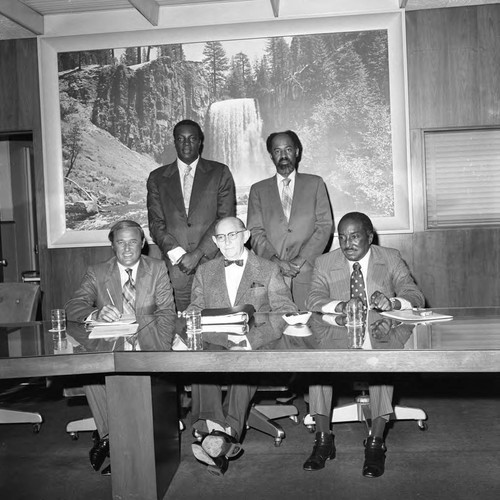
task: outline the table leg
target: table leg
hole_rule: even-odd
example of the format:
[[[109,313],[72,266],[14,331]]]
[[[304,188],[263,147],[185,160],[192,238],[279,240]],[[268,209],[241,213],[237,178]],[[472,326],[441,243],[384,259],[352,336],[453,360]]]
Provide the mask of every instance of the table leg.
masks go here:
[[[163,498],[179,464],[180,456],[179,430],[176,385],[165,377],[144,375],[107,375],[106,380],[110,441],[113,499],[155,500]]]

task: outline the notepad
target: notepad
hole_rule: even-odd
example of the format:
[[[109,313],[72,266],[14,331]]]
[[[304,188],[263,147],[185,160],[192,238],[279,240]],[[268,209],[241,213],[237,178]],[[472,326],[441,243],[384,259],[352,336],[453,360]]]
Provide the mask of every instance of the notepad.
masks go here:
[[[423,316],[417,312],[410,309],[406,310],[396,310],[380,312],[379,314],[383,316],[401,321],[417,323],[423,323],[452,320],[454,316],[436,313],[434,312],[430,315]]]
[[[138,329],[138,323],[124,323],[126,324],[116,322],[112,323],[107,323],[103,324],[95,325],[89,335],[89,339],[108,338],[117,337],[128,336],[132,335],[136,333]]]
[[[131,324],[136,323],[137,320],[135,316],[129,315],[123,315],[119,320],[112,322],[101,321],[93,320],[86,321],[87,325],[91,326],[89,327],[94,327],[98,326],[99,327],[103,326],[116,325],[127,325]]]
[[[214,324],[202,324],[202,332],[207,332],[228,333],[236,335],[245,335],[248,331],[248,323],[236,323]]]

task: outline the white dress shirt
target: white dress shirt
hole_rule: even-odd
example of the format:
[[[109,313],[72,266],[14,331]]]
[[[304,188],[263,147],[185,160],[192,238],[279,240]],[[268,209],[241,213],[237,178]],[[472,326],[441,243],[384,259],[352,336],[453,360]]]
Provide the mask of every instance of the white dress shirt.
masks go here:
[[[280,199],[282,203],[283,201],[283,195],[282,197],[283,189],[284,186],[283,181],[284,177],[278,173],[277,173],[276,177],[277,179],[277,183]],[[290,191],[292,199],[293,200],[294,187],[296,178],[296,170],[292,171],[287,178],[290,179],[289,188],[290,186]]]
[[[248,256],[248,251],[245,247],[242,253],[239,257],[229,260],[236,260],[243,259],[243,266],[239,266],[235,264],[232,264],[226,267],[225,266],[225,270],[226,284],[231,306],[234,306],[238,289],[240,284],[243,273],[247,262]]]
[[[186,250],[179,246],[174,248],[167,252],[167,255],[173,265],[176,265],[184,254],[187,253]],[[177,166],[179,171],[181,188],[182,194],[184,199],[184,184],[183,180],[185,175],[188,164],[184,163],[177,157]],[[191,168],[190,176],[191,174],[194,182],[194,178],[198,162],[200,157],[198,157],[193,163],[189,164]]]

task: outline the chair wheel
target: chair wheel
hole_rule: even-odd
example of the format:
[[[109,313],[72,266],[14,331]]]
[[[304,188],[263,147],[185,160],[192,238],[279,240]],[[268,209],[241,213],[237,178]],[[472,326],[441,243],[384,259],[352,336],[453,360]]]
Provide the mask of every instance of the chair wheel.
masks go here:
[[[418,425],[420,430],[422,431],[426,431],[428,428],[428,426],[426,422],[424,421],[418,421]]]
[[[36,423],[37,424],[33,424],[33,433],[38,434],[40,432],[41,426],[40,424]]]
[[[299,419],[298,418],[296,415],[293,415],[289,417],[295,424],[298,424],[299,423]]]
[[[306,426],[310,434],[311,433],[315,433],[316,429],[315,425],[309,425],[307,426]]]
[[[70,435],[71,440],[75,441],[79,439],[79,435],[78,432],[71,432]]]
[[[282,442],[282,439],[280,438],[275,438],[274,442],[274,446],[276,447],[280,447]]]

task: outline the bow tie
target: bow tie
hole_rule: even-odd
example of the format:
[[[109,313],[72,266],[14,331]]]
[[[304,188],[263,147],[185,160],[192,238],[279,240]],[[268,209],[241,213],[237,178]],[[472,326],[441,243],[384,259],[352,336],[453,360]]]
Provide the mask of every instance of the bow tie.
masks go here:
[[[247,341],[248,340],[244,339],[239,342],[235,342],[231,340],[228,339],[227,344],[227,348],[236,347],[247,347],[248,345]]]
[[[233,260],[224,259],[224,266],[227,267],[231,265],[231,264],[235,264],[241,267],[243,266],[243,259]]]

